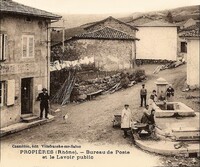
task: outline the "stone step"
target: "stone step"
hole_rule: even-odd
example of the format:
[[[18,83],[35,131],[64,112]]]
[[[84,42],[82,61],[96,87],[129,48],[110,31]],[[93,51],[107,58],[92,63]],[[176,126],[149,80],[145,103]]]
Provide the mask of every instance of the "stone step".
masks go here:
[[[26,117],[22,118],[22,122],[26,122],[27,123],[33,122],[40,119],[39,118],[38,116],[28,116],[30,117]]]
[[[22,113],[21,118],[25,118],[33,116],[33,114],[31,113],[29,114],[23,114]]]

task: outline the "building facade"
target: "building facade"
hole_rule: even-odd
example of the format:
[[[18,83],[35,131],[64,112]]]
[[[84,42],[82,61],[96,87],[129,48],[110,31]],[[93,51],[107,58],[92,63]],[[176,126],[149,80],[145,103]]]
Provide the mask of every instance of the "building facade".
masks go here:
[[[78,60],[86,58],[94,60],[94,66],[100,70],[105,71],[113,71],[125,69],[133,68],[134,62],[136,55],[136,41],[138,40],[135,36],[137,28],[122,22],[112,17],[108,17],[108,18],[85,27],[85,31],[72,37],[70,40],[65,40],[65,51],[64,60]],[[59,44],[52,47],[52,55],[62,55],[61,49],[57,49],[63,44]]]
[[[50,35],[49,34],[49,27],[52,20],[56,20],[60,18],[60,16],[23,5],[10,0],[3,0],[1,2],[0,33],[0,101],[1,123],[1,127],[9,126],[10,125],[21,121],[21,117],[28,114],[33,115],[37,115],[39,111],[38,105],[36,101],[37,94],[44,87],[49,88],[49,60],[50,54],[49,43],[48,43]]]
[[[177,37],[178,39],[177,33],[177,29],[176,25],[171,24],[162,22],[160,21],[153,21],[136,27],[139,29],[136,36],[141,40],[137,42],[137,55],[136,59],[144,59],[163,60],[176,60],[177,58]]]
[[[199,73],[200,67],[199,69],[200,53],[200,34],[199,32],[200,26],[199,24],[195,24],[197,25],[191,27],[187,29],[181,33],[180,38],[187,41],[187,83],[190,87],[197,88],[195,87],[199,88],[200,82],[199,78],[200,72]]]

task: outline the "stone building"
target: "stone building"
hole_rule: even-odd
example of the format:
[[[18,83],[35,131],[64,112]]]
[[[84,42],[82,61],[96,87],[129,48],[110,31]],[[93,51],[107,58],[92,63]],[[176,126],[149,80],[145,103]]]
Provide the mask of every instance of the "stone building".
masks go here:
[[[106,71],[111,71],[131,68],[133,67],[133,63],[136,56],[136,40],[139,40],[135,37],[137,28],[120,21],[112,17],[108,17],[108,18],[98,22],[93,23],[84,27],[84,32],[80,34],[74,36],[70,39],[65,41],[65,55],[63,59],[68,60],[74,57],[74,59],[81,59],[86,58],[90,59],[93,58],[95,67],[101,70]],[[55,48],[61,47],[61,43],[52,47],[52,51],[56,50]]]
[[[196,24],[189,28],[189,27],[183,31],[182,32],[180,36],[182,39],[187,41],[187,84],[191,87],[199,87],[199,69],[199,64],[200,58],[199,60],[200,54],[200,32],[199,34],[200,25],[198,24]]]
[[[38,92],[44,87],[49,88],[49,70],[50,44],[46,41],[50,41],[49,27],[52,21],[56,21],[61,18],[60,16],[41,10],[26,6],[11,0],[1,0],[0,11],[0,81],[0,99],[1,121],[1,127],[5,127],[15,123],[20,122],[22,117],[26,115],[37,115],[39,111],[36,99]]]
[[[187,40],[185,38],[181,38],[182,34],[186,34],[184,33],[188,31],[194,30],[199,23],[198,21],[191,19],[190,19],[185,23],[183,28],[179,30],[178,35],[178,55],[184,58],[186,62],[187,60]]]

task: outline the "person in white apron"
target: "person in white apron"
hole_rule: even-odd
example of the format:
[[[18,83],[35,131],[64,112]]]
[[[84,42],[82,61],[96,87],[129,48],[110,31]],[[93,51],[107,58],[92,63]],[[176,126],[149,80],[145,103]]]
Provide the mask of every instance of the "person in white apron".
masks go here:
[[[131,117],[131,109],[130,111],[129,106],[130,105],[126,104],[125,103],[124,108],[122,111],[121,118],[121,128],[124,132],[124,138],[126,138],[128,136],[127,131],[130,130],[132,120]]]

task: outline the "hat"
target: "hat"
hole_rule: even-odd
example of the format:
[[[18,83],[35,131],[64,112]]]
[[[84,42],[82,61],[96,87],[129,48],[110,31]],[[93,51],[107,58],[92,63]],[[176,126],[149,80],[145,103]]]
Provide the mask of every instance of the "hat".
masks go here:
[[[45,88],[43,88],[42,91],[47,91],[47,89]]]
[[[125,104],[124,106],[129,106],[129,104]]]
[[[142,86],[145,86],[145,84],[142,84]]]

